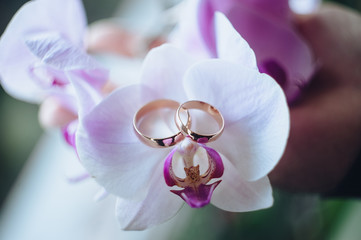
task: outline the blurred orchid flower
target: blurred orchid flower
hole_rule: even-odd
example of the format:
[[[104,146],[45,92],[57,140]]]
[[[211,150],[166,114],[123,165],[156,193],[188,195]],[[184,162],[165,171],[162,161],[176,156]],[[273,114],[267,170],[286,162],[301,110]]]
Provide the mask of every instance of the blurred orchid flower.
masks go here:
[[[25,101],[38,103],[48,96],[55,96],[65,108],[77,115],[77,108],[75,104],[74,92],[72,87],[69,83],[69,75],[75,74],[81,76],[78,81],[85,81],[95,88],[101,88],[107,79],[107,71],[100,66],[96,61],[86,54],[83,43],[83,39],[86,23],[85,13],[82,4],[80,0],[36,0],[25,4],[15,15],[6,29],[0,40],[0,69],[1,83],[5,90],[12,96]]]
[[[215,12],[219,11],[225,14],[239,34],[244,38],[255,52],[258,67],[261,72],[266,73],[273,77],[281,86],[285,93],[289,103],[291,103],[297,99],[300,94],[301,90],[310,80],[314,71],[315,65],[311,50],[294,28],[292,21],[292,14],[288,4],[288,0],[226,0],[222,1],[214,0],[187,1],[184,10],[190,17],[181,18],[179,26],[172,36],[171,41],[181,45],[184,48],[197,53],[201,56],[206,57],[219,57],[219,51],[216,39],[219,33],[215,32],[215,24],[214,20]],[[312,2],[320,2],[317,0],[308,0],[309,6]]]
[[[258,71],[253,52],[246,42],[241,38],[222,14],[217,13],[215,19],[217,29],[223,33],[218,41],[220,52],[217,59],[199,59],[178,48],[167,44],[151,50],[144,61],[140,83],[117,89],[101,101],[94,99],[84,84],[75,77],[70,79],[75,87],[80,105],[79,125],[76,137],[77,150],[82,163],[97,182],[104,187],[106,191],[117,196],[116,213],[122,228],[130,230],[144,229],[163,222],[174,216],[184,203],[179,195],[192,207],[200,207],[210,202],[223,210],[237,212],[257,210],[271,206],[273,202],[272,191],[267,175],[277,163],[284,151],[289,131],[289,113],[285,97],[279,85],[269,76]],[[187,139],[172,148],[151,148],[140,142],[133,129],[133,116],[142,106],[156,99],[170,99],[180,102],[191,100],[198,100],[206,102],[217,108],[223,115],[225,122],[224,132],[216,141],[205,144],[194,143]],[[197,178],[198,196],[185,185],[178,184],[173,176],[177,174],[180,168],[175,168],[176,155],[192,155],[199,148],[208,158],[208,166],[212,164],[215,169],[209,178]],[[201,116],[197,120],[203,125],[207,125],[207,121]],[[199,168],[207,169],[207,165],[199,161]],[[184,189],[173,189],[173,184]]]

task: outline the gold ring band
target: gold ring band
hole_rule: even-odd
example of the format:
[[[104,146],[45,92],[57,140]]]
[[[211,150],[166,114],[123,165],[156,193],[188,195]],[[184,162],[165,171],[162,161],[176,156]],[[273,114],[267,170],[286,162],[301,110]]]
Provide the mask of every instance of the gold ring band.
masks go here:
[[[173,146],[179,142],[184,139],[184,135],[180,132],[177,133],[169,137],[163,138],[154,138],[144,135],[138,128],[138,124],[142,117],[143,117],[148,113],[152,111],[164,108],[177,109],[180,104],[175,101],[167,99],[160,99],[148,103],[138,110],[135,114],[133,120],[133,127],[139,139],[145,144],[151,147],[161,148]],[[190,127],[189,126],[191,121],[187,110],[187,117],[188,115],[186,126]]]
[[[200,142],[204,143],[216,140],[222,133],[224,128],[224,119],[220,112],[213,106],[205,102],[193,100],[192,101],[188,101],[184,103],[179,106],[176,112],[175,119],[176,124],[181,133],[185,135],[190,137],[193,141]],[[191,130],[189,124],[184,124],[181,119],[180,115],[182,111],[187,111],[190,109],[198,109],[204,111],[210,115],[215,119],[218,124],[220,128],[216,133],[208,134],[200,134],[195,132]]]

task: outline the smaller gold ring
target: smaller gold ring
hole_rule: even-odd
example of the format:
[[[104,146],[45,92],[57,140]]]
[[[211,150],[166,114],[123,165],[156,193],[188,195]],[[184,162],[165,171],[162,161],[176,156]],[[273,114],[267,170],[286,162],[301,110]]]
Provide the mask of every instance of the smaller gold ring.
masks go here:
[[[175,101],[167,99],[161,99],[153,101],[148,103],[138,110],[135,114],[133,120],[133,127],[139,139],[145,144],[151,147],[161,148],[173,146],[179,142],[184,139],[184,135],[180,132],[177,133],[169,137],[163,138],[154,138],[144,135],[138,128],[138,124],[141,118],[145,116],[148,113],[152,111],[164,108],[177,109],[180,104]],[[189,114],[187,110],[187,117],[188,115],[186,126],[190,127],[189,126],[191,122]]]
[[[213,106],[203,101],[192,100],[184,103],[179,106],[176,112],[175,119],[176,124],[181,133],[185,135],[190,137],[193,141],[200,142],[204,143],[216,140],[222,133],[224,128],[224,119],[221,113]],[[180,113],[184,111],[188,111],[190,109],[198,109],[204,111],[213,117],[216,121],[220,127],[218,131],[214,133],[210,134],[200,134],[195,132],[191,130],[189,125],[182,122],[180,115]],[[188,115],[189,117],[189,112]]]

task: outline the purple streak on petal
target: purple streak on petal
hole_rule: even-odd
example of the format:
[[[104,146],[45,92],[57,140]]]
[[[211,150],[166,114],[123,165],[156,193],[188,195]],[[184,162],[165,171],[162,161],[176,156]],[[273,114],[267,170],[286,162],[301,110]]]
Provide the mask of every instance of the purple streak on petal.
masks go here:
[[[88,172],[84,172],[84,173],[76,175],[76,176],[67,177],[67,181],[72,184],[78,183],[85,180],[90,178],[90,176]]]
[[[209,185],[206,185],[202,184],[196,188],[188,187],[182,190],[171,190],[171,192],[177,195],[183,199],[190,207],[195,208],[199,208],[203,207],[208,204],[209,204],[214,190],[218,185],[221,181],[221,180],[218,181],[213,183]]]
[[[175,147],[167,156],[164,163],[163,173],[165,181],[168,186],[172,186],[176,185],[174,178],[174,173],[172,169],[172,160],[173,156],[176,152],[177,151],[177,147]]]
[[[279,85],[284,89],[285,86],[287,82],[287,77],[286,73],[284,69],[277,61],[273,59],[268,59],[270,60],[265,60],[259,63],[259,70],[261,73],[265,73],[269,75],[276,80]]]
[[[65,83],[59,79],[55,78],[52,83],[52,86],[64,87],[63,86],[67,84]]]
[[[200,1],[198,18],[199,24],[199,29],[203,38],[203,40],[209,51],[211,56],[214,57],[217,55],[217,51],[216,47],[215,38],[214,20],[214,16],[215,10],[211,2],[207,0]]]
[[[205,149],[211,161],[210,162],[211,171],[210,174],[210,178],[221,178],[224,172],[224,168],[222,159],[219,153],[213,149],[203,144],[201,146]]]
[[[63,87],[67,85],[69,82],[64,72],[53,68],[48,65],[41,63],[39,64],[35,64],[29,68],[29,75],[32,79],[38,86],[40,88],[45,92],[46,91],[50,94],[56,89],[64,91],[66,90]]]
[[[66,142],[76,150],[76,140],[75,142],[76,133],[78,125],[78,121],[76,120],[75,120],[70,123],[62,128],[62,130],[63,136]]]

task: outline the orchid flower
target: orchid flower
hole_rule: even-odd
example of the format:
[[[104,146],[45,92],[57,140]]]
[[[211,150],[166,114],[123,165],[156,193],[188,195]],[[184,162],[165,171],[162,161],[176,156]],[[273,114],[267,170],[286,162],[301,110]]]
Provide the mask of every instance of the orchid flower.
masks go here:
[[[217,10],[225,14],[239,34],[244,38],[255,52],[258,67],[261,72],[266,73],[273,77],[281,86],[285,93],[289,103],[294,102],[299,96],[302,89],[310,80],[314,71],[315,65],[311,50],[303,39],[297,32],[294,26],[291,11],[288,4],[288,0],[226,0],[222,1],[214,0],[199,0],[195,1],[187,1],[184,12],[191,16],[185,18],[181,18],[178,29],[172,34],[171,41],[181,45],[184,48],[197,53],[203,57],[219,57],[218,50],[216,44],[216,37],[214,17]],[[312,2],[318,2],[318,0],[309,0],[309,6]]]
[[[52,96],[56,96],[63,106],[77,115],[77,107],[75,104],[74,92],[72,87],[69,83],[69,75],[77,75],[81,76],[80,81],[85,81],[95,88],[100,89],[107,79],[107,71],[101,67],[98,63],[85,52],[83,41],[83,36],[86,24],[86,20],[83,7],[80,0],[36,0],[27,3],[17,12],[9,24],[1,38],[0,43],[0,69],[1,83],[4,89],[12,96],[25,101],[40,103],[45,97]]]
[[[277,163],[284,151],[289,131],[289,114],[286,99],[281,88],[269,75],[260,73],[257,68],[254,53],[248,45],[237,33],[224,15],[218,13],[215,18],[216,26],[223,34],[216,40],[220,50],[219,59],[200,59],[170,44],[165,44],[150,51],[143,63],[140,83],[117,89],[101,101],[92,98],[92,94],[75,75],[71,80],[75,87],[80,105],[79,125],[76,137],[77,152],[82,163],[94,179],[108,192],[117,196],[116,213],[122,229],[134,230],[144,229],[163,222],[174,216],[185,202],[192,207],[201,207],[210,203],[223,210],[237,212],[250,211],[269,207],[273,204],[272,189],[267,175]],[[172,148],[153,148],[141,143],[133,129],[133,116],[142,106],[156,99],[171,99],[181,103],[190,100],[198,100],[206,102],[214,106],[222,113],[225,123],[224,132],[216,141],[207,143],[196,143],[187,138]],[[178,167],[176,160],[188,158],[189,166]],[[202,126],[209,126],[203,115],[195,117]],[[201,157],[197,165],[195,159],[196,155]]]

